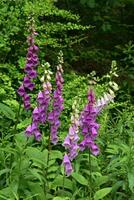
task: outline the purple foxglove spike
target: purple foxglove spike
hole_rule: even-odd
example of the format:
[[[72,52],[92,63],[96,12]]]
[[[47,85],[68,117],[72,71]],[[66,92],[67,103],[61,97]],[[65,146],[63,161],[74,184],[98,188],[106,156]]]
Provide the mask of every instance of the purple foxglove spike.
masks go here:
[[[73,169],[71,163],[67,154],[65,154],[63,159],[63,163],[65,170],[66,175],[69,176],[73,171]]]
[[[44,95],[42,91],[41,90],[38,94],[37,100],[39,104],[42,104],[44,101]]]
[[[27,65],[24,69],[24,70],[26,73],[30,73],[32,71],[32,67],[28,64]]]
[[[84,139],[79,145],[80,151],[84,151],[86,147],[86,141]]]
[[[41,123],[45,123],[47,119],[47,116],[45,114],[41,114],[40,119]]]
[[[49,95],[50,95],[50,94],[49,90],[45,90],[44,92],[43,90],[44,96]]]
[[[24,95],[24,100],[25,102],[29,102],[30,100],[30,96],[27,94]]]
[[[31,105],[29,101],[25,101],[24,104],[25,109],[28,110],[31,108]]]
[[[73,127],[71,126],[69,129],[69,136],[74,136],[75,135],[75,131]]]
[[[29,48],[26,56],[26,58],[31,58],[33,55],[33,53]]]
[[[79,140],[80,139],[78,135],[76,133],[73,138],[74,143],[77,143]]]
[[[36,140],[39,141],[41,140],[41,134],[37,129],[35,132],[34,130],[34,135]]]
[[[32,79],[37,77],[37,72],[36,71],[32,69],[32,70],[28,72],[29,77]]]
[[[36,52],[40,51],[39,50],[38,46],[34,45],[33,46],[33,50]]]
[[[53,112],[50,112],[48,116],[48,119],[50,122],[53,121],[54,117]]]
[[[55,135],[57,131],[57,127],[53,125],[52,125],[50,130],[51,130],[52,135]]]
[[[32,91],[35,85],[35,84],[31,82],[31,79],[27,76],[25,76],[23,80],[24,87],[27,88]]]
[[[69,151],[69,155],[68,155],[70,160],[72,161],[78,154],[78,152],[79,146],[76,144],[74,144],[70,152]]]
[[[36,108],[38,107],[34,108],[32,115],[33,119],[33,121],[38,121],[40,118],[40,112],[38,108]]]
[[[38,130],[38,123],[37,122],[33,122],[31,125],[32,129],[32,132],[34,132]]]
[[[27,88],[31,91],[34,89],[35,85],[36,84],[31,82],[28,86]]]
[[[70,146],[71,145],[69,136],[67,136],[64,141],[63,145],[65,148],[69,148]]]
[[[23,84],[22,84],[17,91],[18,94],[23,97],[26,93],[24,88]]]
[[[56,127],[59,127],[60,125],[60,121],[57,119],[56,119],[54,124],[55,124]]]
[[[25,133],[27,136],[31,136],[33,134],[32,130],[32,126],[30,125],[26,128]]]
[[[38,56],[37,54],[38,48],[35,44],[34,46],[34,36],[32,32],[31,34],[28,38],[28,42],[29,46],[28,51],[26,57],[26,64],[24,69],[24,73],[25,71],[27,75],[24,77],[23,82],[23,89],[21,86],[18,90],[19,95],[23,97],[25,95],[25,97],[23,99],[24,106],[26,110],[30,109],[30,99],[24,94],[27,94],[24,91],[25,88],[30,89],[28,90],[32,91],[35,85],[35,84],[31,82],[31,79],[35,78],[37,76],[37,72],[33,69],[38,63]]]
[[[26,75],[23,79],[23,84],[25,85],[26,83],[26,85],[30,83],[31,83],[31,81],[29,77],[27,76]]]
[[[97,156],[99,153],[99,149],[97,145],[96,144],[92,144],[91,147],[91,151],[93,155]]]
[[[99,154],[99,152],[96,145],[94,145],[94,140],[96,139],[98,132],[99,126],[100,125],[96,123],[96,118],[98,114],[98,111],[95,104],[95,96],[92,90],[91,89],[88,93],[88,102],[81,114],[80,120],[80,124],[82,131],[83,137],[84,137],[82,142],[81,142],[79,146],[80,146],[80,150],[82,151],[86,148],[89,148],[91,150],[92,154],[97,155],[97,151]],[[94,149],[91,148],[93,147]]]
[[[88,127],[84,126],[82,131],[82,135],[83,133],[84,135],[88,133],[89,132]]]
[[[88,94],[88,99],[93,105],[95,102],[95,96],[93,90],[90,90]]]
[[[58,138],[56,134],[54,135],[55,134],[51,134],[51,141],[55,146],[57,144],[58,140]]]
[[[96,138],[97,134],[97,130],[93,127],[91,129],[91,136],[92,138]]]

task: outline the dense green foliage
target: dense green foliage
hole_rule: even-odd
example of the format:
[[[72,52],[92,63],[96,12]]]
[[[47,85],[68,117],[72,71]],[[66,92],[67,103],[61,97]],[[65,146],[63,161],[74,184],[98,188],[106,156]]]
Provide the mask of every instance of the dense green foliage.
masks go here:
[[[73,200],[98,200],[102,199],[107,200],[134,200],[134,108],[132,95],[134,91],[134,49],[133,36],[134,32],[133,17],[134,0],[128,0],[37,0],[1,0],[0,4],[0,110],[0,200]],[[65,80],[63,92],[64,102],[64,109],[60,118],[61,122],[59,133],[60,139],[57,146],[51,146],[51,151],[48,147],[49,128],[47,123],[42,127],[43,135],[41,142],[37,142],[32,138],[27,139],[24,134],[25,128],[31,123],[31,112],[26,112],[20,104],[20,100],[16,92],[23,78],[23,70],[27,49],[26,38],[28,34],[28,19],[33,15],[35,22],[35,27],[38,34],[36,38],[36,42],[40,49],[39,57],[40,61],[38,72],[41,77],[42,73],[41,63],[49,60],[53,73],[52,84],[54,85],[54,78],[57,53],[61,49],[64,53],[64,80]],[[116,94],[115,102],[110,104],[97,119],[100,124],[99,135],[97,142],[100,148],[100,155],[96,157],[89,155],[88,151],[79,154],[73,163],[74,171],[70,177],[65,177],[62,161],[65,150],[62,145],[64,138],[68,132],[73,101],[80,98],[79,109],[81,111],[87,101],[87,93],[89,86],[93,86],[97,98],[102,96],[108,90],[110,81],[118,82],[120,87]],[[110,66],[113,59],[117,60],[118,71],[119,77],[111,76],[114,74],[110,70]],[[36,89],[32,95],[33,105],[36,105],[36,96],[40,87],[40,81],[36,79]]]

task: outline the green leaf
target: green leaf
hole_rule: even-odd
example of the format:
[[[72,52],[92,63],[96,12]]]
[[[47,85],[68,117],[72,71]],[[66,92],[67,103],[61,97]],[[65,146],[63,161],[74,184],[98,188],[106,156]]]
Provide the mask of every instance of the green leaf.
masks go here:
[[[73,178],[82,185],[84,185],[88,186],[88,182],[86,178],[83,176],[75,172],[73,172],[72,175]]]
[[[62,175],[58,175],[52,183],[51,187],[52,189],[56,189],[58,187],[63,187],[63,176]],[[69,189],[72,191],[73,191],[73,185],[72,181],[65,177],[64,178],[64,188]]]
[[[128,179],[129,187],[132,192],[134,192],[134,170],[130,171],[128,173]]]
[[[14,122],[15,118],[15,114],[10,107],[2,103],[0,103],[0,112],[2,112],[8,119],[12,119]]]
[[[48,152],[49,151],[45,150],[42,152],[36,147],[37,148],[33,147],[29,147],[26,149],[26,153],[30,159],[34,161],[34,163],[32,164],[39,165],[37,164],[41,165],[40,164],[44,166],[48,165],[47,164],[47,156]]]
[[[99,176],[101,177],[97,177],[95,180],[97,186],[100,186],[105,183],[108,182],[109,178],[108,180],[108,176]]]
[[[54,159],[58,159],[56,158],[61,159],[63,158],[63,157],[61,152],[57,150],[51,150],[50,155],[50,160]]]
[[[94,196],[94,200],[100,200],[101,199],[111,192],[112,188],[113,187],[106,187],[108,188],[104,188],[97,191]]]
[[[7,168],[7,169],[0,170],[0,176],[6,173],[10,172],[10,169]]]
[[[18,130],[25,128],[27,127],[25,126],[28,126],[31,122],[31,118],[27,118],[22,121],[17,125],[17,129],[20,129]]]

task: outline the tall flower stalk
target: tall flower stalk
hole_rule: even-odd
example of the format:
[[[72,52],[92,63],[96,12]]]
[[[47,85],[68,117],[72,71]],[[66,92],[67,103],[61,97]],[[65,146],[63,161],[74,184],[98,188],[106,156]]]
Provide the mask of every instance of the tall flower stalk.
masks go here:
[[[52,86],[50,82],[52,73],[49,69],[49,63],[44,64],[46,65],[42,65],[44,68],[44,74],[42,78],[41,79],[43,90],[38,92],[37,99],[37,105],[34,109],[32,113],[32,124],[31,124],[27,127],[25,132],[27,136],[29,136],[34,135],[36,140],[39,141],[41,138],[41,133],[39,127],[40,124],[42,124],[46,123],[48,116],[48,109],[51,98],[51,96]]]
[[[72,173],[73,169],[71,163],[71,162],[78,154],[79,146],[78,144],[79,138],[78,134],[79,130],[79,117],[78,102],[75,100],[72,107],[71,124],[69,130],[69,132],[64,141],[63,145],[66,149],[68,153],[67,152],[64,156],[63,163],[65,170],[65,172],[67,175],[68,176]]]
[[[68,135],[65,138],[63,145],[65,148],[67,152],[65,154],[63,159],[63,163],[65,170],[66,175],[68,176],[72,173],[73,169],[71,161],[77,156],[79,151],[83,151],[86,149],[90,150],[89,151],[89,161],[90,169],[88,170],[91,170],[91,154],[92,154],[96,156],[99,154],[99,150],[98,146],[95,141],[98,135],[98,131],[100,126],[97,122],[97,117],[103,109],[109,102],[113,101],[114,95],[113,91],[109,89],[109,93],[105,93],[101,98],[96,101],[95,96],[95,95],[92,89],[91,88],[88,92],[88,101],[79,117],[79,113],[78,108],[79,104],[75,101],[72,107],[73,108],[73,112],[71,118],[71,126],[70,126]],[[79,138],[78,133],[81,132],[82,136],[83,136],[82,140],[78,145]],[[90,174],[90,178],[91,180],[91,176]]]
[[[82,130],[83,139],[79,146],[80,146],[80,150],[82,151],[87,148],[90,150],[93,155],[98,155],[99,153],[99,149],[96,143],[95,144],[95,140],[96,138],[98,133],[99,125],[96,121],[97,116],[98,114],[97,110],[95,106],[95,96],[93,90],[89,90],[88,95],[88,102],[81,114],[80,121],[81,130]]]
[[[29,47],[28,50],[26,58],[26,63],[24,68],[24,72],[26,73],[23,79],[23,82],[18,89],[18,94],[22,97],[24,106],[26,110],[30,109],[31,106],[30,101],[30,97],[28,93],[34,89],[35,85],[33,81],[37,76],[36,68],[39,62],[38,59],[38,48],[35,44],[35,42],[34,37],[38,34],[35,31],[33,21],[31,23],[30,30],[30,34],[27,39]]]
[[[53,94],[53,96],[52,111],[49,113],[48,118],[48,119],[50,123],[51,140],[51,142],[55,145],[57,144],[58,140],[58,129],[60,125],[60,119],[59,121],[60,115],[64,107],[63,106],[63,101],[64,101],[62,96],[62,92],[64,80],[62,74],[63,74],[63,70],[62,66],[63,62],[63,55],[61,51],[58,58],[59,65],[58,63],[56,75],[56,89]]]

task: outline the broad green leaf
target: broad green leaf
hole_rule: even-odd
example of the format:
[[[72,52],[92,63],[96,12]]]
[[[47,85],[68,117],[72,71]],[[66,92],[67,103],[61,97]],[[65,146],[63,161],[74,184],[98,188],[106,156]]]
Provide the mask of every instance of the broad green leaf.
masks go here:
[[[40,171],[39,173],[38,169],[33,169],[35,168],[29,170],[33,176],[34,178],[35,180],[35,178],[41,182],[42,184],[42,178],[40,174],[39,175]]]
[[[2,112],[8,119],[12,119],[14,122],[15,118],[15,114],[10,107],[2,103],[0,103],[0,112]]]
[[[43,189],[42,185],[41,187],[38,181],[37,183],[35,182],[30,182],[29,180],[28,184],[32,194],[36,196],[36,199],[43,200],[45,200],[45,195]]]
[[[26,134],[20,133],[18,134],[16,134],[15,137],[16,142],[19,147],[21,146],[21,147],[25,145],[27,141],[27,139],[25,135]]]
[[[101,177],[97,177],[95,181],[97,186],[100,186],[105,183],[108,182],[109,178],[108,180],[108,176],[99,176]]]
[[[129,187],[132,192],[134,192],[134,170],[130,171],[128,173],[128,179]]]
[[[99,200],[104,198],[102,197],[104,197],[110,193],[112,189],[112,187],[106,187],[108,188],[104,188],[97,191],[94,196],[94,200]]]
[[[86,178],[80,174],[74,172],[71,174],[74,179],[82,185],[84,185],[88,186],[88,182]]]
[[[51,150],[50,155],[50,160],[52,159],[56,159],[59,158],[57,159],[62,159],[63,157],[61,152],[57,150]]]
[[[65,177],[64,176],[64,181],[63,178],[63,176],[61,175],[59,175],[59,177],[58,175],[52,183],[51,187],[52,189],[56,189],[58,187],[63,187],[63,182],[64,184],[64,188],[69,189],[72,191],[73,189],[73,185],[72,181]]]
[[[28,147],[26,150],[26,156],[27,154],[29,158],[35,162],[35,164],[40,164],[44,166],[46,166],[47,162],[47,150],[42,152],[37,148],[33,147]]]
[[[59,166],[50,166],[48,169],[48,173],[55,172],[58,170]]]

